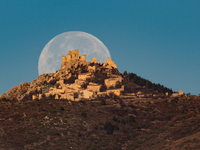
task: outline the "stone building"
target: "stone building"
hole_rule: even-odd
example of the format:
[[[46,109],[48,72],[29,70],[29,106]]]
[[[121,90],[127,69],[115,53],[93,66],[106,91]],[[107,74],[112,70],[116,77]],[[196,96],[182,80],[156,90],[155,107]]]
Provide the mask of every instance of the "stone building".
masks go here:
[[[184,94],[183,90],[180,90],[179,93],[174,93],[170,96],[172,97],[176,97],[184,95]]]
[[[109,67],[117,68],[117,65],[113,62],[115,61],[113,61],[109,58],[107,58],[106,63],[106,65],[107,63]]]
[[[79,51],[77,50],[72,50],[74,51],[69,51],[68,55],[67,53],[67,58],[66,56],[62,56],[62,59],[61,70],[65,70],[69,68],[71,68],[72,64],[76,64],[78,67],[78,64],[85,64],[86,62],[86,55],[82,55],[79,59]]]
[[[122,81],[122,77],[121,76],[117,76],[119,77],[105,79],[105,84],[108,90],[110,87],[115,87],[118,81],[120,84]]]
[[[184,95],[184,94],[183,90],[179,90],[179,95]]]
[[[91,72],[95,72],[96,71],[96,67],[94,66],[88,66],[88,71]]]
[[[91,73],[82,73],[78,75],[78,79],[85,80],[86,80],[86,79],[91,77]]]
[[[93,98],[94,92],[90,90],[86,89],[85,90],[81,90],[79,91],[80,95],[79,94],[79,99],[92,99]]]
[[[95,57],[93,57],[91,63],[97,63],[97,58]]]
[[[101,85],[100,85],[93,83],[90,82],[88,86],[87,84],[87,89],[88,89],[94,92],[95,93],[100,92]]]

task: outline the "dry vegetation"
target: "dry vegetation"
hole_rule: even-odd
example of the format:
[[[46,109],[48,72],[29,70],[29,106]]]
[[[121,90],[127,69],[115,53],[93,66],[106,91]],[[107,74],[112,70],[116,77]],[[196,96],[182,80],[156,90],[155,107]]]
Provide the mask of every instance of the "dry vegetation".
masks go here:
[[[140,99],[128,97],[120,98],[112,95],[111,97],[97,99],[90,101],[86,101],[73,102],[66,100],[42,99],[44,100],[14,102],[12,101],[5,101],[0,103],[0,149],[4,150],[11,149],[64,149],[84,149],[82,150],[103,149],[111,150],[124,149],[131,150],[136,149],[140,150],[153,149],[163,150],[178,149],[200,149],[200,97],[187,97],[171,98],[167,97],[163,98],[140,98]]]

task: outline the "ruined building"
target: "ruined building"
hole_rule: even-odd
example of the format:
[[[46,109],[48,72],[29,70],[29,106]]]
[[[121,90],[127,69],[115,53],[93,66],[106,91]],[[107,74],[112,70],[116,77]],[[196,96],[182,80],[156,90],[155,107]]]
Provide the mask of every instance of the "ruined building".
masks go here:
[[[51,87],[49,91],[45,93],[41,94],[33,95],[33,99],[39,98],[40,99],[44,97],[48,98],[50,96],[55,95],[55,98],[58,99],[78,100],[83,99],[92,99],[100,95],[104,95],[108,94],[113,93],[120,96],[120,92],[124,90],[123,86],[119,88],[115,88],[116,84],[120,82],[121,84],[122,80],[122,76],[110,75],[110,71],[112,68],[117,69],[117,67],[115,63],[109,58],[108,58],[106,63],[102,64],[98,63],[96,57],[93,58],[91,62],[86,62],[86,55],[81,55],[83,56],[79,57],[79,52],[78,50],[69,51],[67,57],[63,56],[62,59],[61,69],[51,78],[49,79],[48,83],[52,83],[52,79],[53,80],[57,79],[55,84],[60,86],[55,86]],[[102,84],[98,83],[90,82],[91,78],[95,78],[95,72],[104,68],[107,76],[109,73],[109,76],[105,79],[103,84],[105,85],[107,90],[103,91],[103,92],[100,90],[102,86]],[[66,81],[73,77],[74,78],[74,82],[72,83],[68,83],[64,81]],[[84,73],[82,69],[86,70]],[[85,85],[85,87],[82,86]]]

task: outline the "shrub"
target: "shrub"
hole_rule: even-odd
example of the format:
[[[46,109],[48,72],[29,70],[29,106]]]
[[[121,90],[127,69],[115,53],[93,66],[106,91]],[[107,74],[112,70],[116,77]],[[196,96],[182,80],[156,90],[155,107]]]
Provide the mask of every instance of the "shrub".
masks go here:
[[[107,132],[107,134],[113,134],[113,132],[115,128],[114,124],[113,126],[111,122],[106,122],[104,126],[104,128]]]
[[[109,89],[115,89],[115,87],[114,86],[110,86]]]
[[[119,128],[116,124],[114,127],[114,130],[119,130]]]
[[[49,98],[51,100],[55,100],[55,98],[56,94],[52,95],[50,95]]]
[[[85,104],[87,103],[83,100],[78,101],[83,104]]]
[[[106,105],[106,100],[105,99],[101,99],[101,105]]]
[[[64,107],[61,107],[60,110],[63,111],[65,110]]]
[[[107,90],[107,88],[105,84],[102,84],[101,89],[100,87],[100,92],[103,92]]]
[[[80,132],[78,133],[78,137],[81,137],[82,136]]]
[[[86,112],[82,112],[81,115],[82,117],[86,118],[87,117],[87,113]]]
[[[78,98],[78,94],[79,95],[76,91],[74,94],[74,98]]]
[[[122,119],[121,122],[122,125],[125,125],[126,123],[124,119]]]
[[[136,122],[135,117],[133,116],[129,116],[129,122],[133,122],[132,123]]]
[[[119,103],[122,109],[123,108],[126,106],[123,100],[119,98]]]
[[[81,73],[86,73],[87,71],[87,67],[82,64],[80,67],[81,69]]]
[[[5,98],[3,98],[2,101],[5,102],[10,102],[10,100]]]
[[[74,76],[71,76],[69,79],[65,79],[64,82],[65,84],[69,83],[70,84],[74,83],[76,79]]]
[[[178,115],[174,116],[171,120],[173,122],[175,122],[182,119],[183,117],[183,115]]]
[[[88,84],[89,83],[83,83],[81,86],[81,88],[86,89]]]
[[[188,116],[189,118],[193,116],[197,116],[196,115],[194,111],[190,111],[189,113],[188,111]]]
[[[118,121],[116,117],[114,115],[113,120],[114,121]]]
[[[179,100],[178,96],[177,98],[176,96],[175,98],[171,100],[171,104],[177,104]]]
[[[109,95],[110,98],[114,98],[115,94],[112,92],[110,92]]]
[[[115,87],[116,88],[121,88],[122,84],[121,82],[117,81]]]

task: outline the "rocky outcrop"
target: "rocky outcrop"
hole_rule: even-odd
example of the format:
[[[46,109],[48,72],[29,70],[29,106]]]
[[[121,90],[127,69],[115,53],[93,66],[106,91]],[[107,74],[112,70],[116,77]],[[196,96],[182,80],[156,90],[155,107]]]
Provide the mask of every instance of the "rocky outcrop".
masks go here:
[[[1,99],[13,100],[11,101],[16,100],[17,100],[21,99],[19,100],[23,99],[24,96],[30,86],[30,83],[23,83],[25,82],[21,83],[21,84],[16,86],[12,88],[6,93],[1,95],[0,98]]]
[[[47,82],[49,79],[54,73],[50,74],[45,74],[38,76],[39,77],[35,80],[34,80],[30,83],[24,83],[24,82],[19,85],[16,86],[12,88],[6,93],[1,95],[0,98],[1,99],[14,100],[21,100],[32,99],[32,95],[40,92],[40,87],[43,86],[47,85]]]

